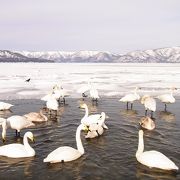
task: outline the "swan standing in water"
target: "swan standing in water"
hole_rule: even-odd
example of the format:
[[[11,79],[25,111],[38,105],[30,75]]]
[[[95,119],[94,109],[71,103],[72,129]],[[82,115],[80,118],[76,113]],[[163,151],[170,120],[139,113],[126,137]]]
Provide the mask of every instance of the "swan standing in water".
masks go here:
[[[147,117],[142,117],[140,122],[139,123],[141,127],[145,129],[152,130],[155,128],[155,123],[150,117],[146,116]]]
[[[4,119],[4,120],[1,125],[2,125],[2,137],[4,142],[5,140],[6,134],[6,130],[9,126],[11,129],[15,129],[16,131],[16,136],[20,136],[20,130],[26,128],[33,126],[35,126],[35,124],[30,121],[25,118],[27,117],[22,116],[14,115],[6,119]]]
[[[43,122],[48,120],[48,118],[43,114],[43,110],[41,108],[39,113],[35,112],[31,112],[27,114],[23,115],[27,118],[27,120],[34,122]]]
[[[141,99],[141,104],[143,104],[145,108],[145,115],[147,115],[147,111],[150,110],[151,112],[151,117],[153,117],[153,112],[157,111],[156,110],[156,102],[154,98],[148,95],[144,95]]]
[[[97,114],[89,115],[88,107],[85,103],[81,105],[80,104],[80,108],[86,109],[85,110],[85,114],[83,118],[81,119],[81,123],[86,125],[87,126],[91,125],[89,124],[94,124],[98,123],[98,121],[102,118],[104,118],[104,122],[106,117],[106,116],[104,112],[100,113],[102,114]],[[103,121],[102,127],[106,129],[108,129],[108,128]]]
[[[6,110],[7,110],[11,108],[13,105],[9,103],[1,102],[0,103],[0,111],[3,110],[1,111]]]
[[[77,149],[67,146],[63,146],[56,149],[49,154],[43,161],[44,162],[56,163],[59,162],[67,162],[75,160],[82,156],[84,153],[84,148],[82,144],[81,137],[81,130],[86,130],[87,127],[82,124],[81,124],[77,127],[76,134],[76,139]]]
[[[100,98],[98,92],[98,91],[94,86],[93,84],[90,84],[90,96],[93,102],[94,100],[97,104],[98,99]]]
[[[26,132],[23,138],[23,144],[14,143],[12,144],[5,145],[0,147],[0,156],[5,156],[13,158],[18,158],[31,157],[35,156],[35,152],[33,148],[29,145],[28,140],[28,138],[32,141],[34,142],[34,138],[32,132]]]
[[[58,102],[54,97],[50,97],[46,103],[46,107],[47,107],[50,113],[50,115],[52,110],[56,112],[56,116],[57,114],[57,113],[59,106]]]
[[[123,97],[118,101],[122,102],[126,102],[127,104],[127,110],[128,108],[128,103],[131,103],[131,110],[133,107],[133,102],[140,99],[140,97],[138,93],[137,95],[137,90],[142,89],[138,87],[137,87],[134,89],[134,93],[128,94]]]
[[[143,130],[140,130],[139,133],[139,139],[138,148],[136,152],[136,157],[137,161],[144,165],[149,167],[152,168],[157,168],[165,170],[176,170],[180,169],[175,165],[175,163],[170,160],[170,159],[160,152],[152,150],[153,151],[147,151],[143,152],[144,150]]]
[[[174,99],[173,94],[174,90],[177,90],[177,88],[174,88],[174,87],[170,89],[170,93],[169,94],[165,94],[157,96],[157,97],[161,102],[165,104],[165,109],[164,109],[166,112],[167,108],[167,104],[174,103],[175,103],[175,97]]]

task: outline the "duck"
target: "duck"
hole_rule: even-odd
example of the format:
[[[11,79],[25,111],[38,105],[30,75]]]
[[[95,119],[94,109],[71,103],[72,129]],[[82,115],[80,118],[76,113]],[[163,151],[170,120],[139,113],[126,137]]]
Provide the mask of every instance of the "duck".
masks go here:
[[[87,125],[85,126],[89,126],[90,124],[99,123],[97,122],[101,119],[104,119],[105,121],[106,116],[105,112],[100,113],[102,114],[97,114],[89,115],[89,113],[88,106],[84,103],[80,105],[80,109],[81,108],[85,109],[85,114],[83,118],[81,119],[81,123]],[[107,125],[103,122],[102,127],[106,129],[108,129]]]
[[[23,144],[20,144],[16,143],[0,146],[0,156],[5,156],[11,158],[20,158],[31,157],[35,156],[35,150],[30,146],[28,142],[28,138],[32,141],[34,142],[34,137],[32,132],[29,131],[25,133],[23,139]]]
[[[128,105],[130,102],[131,106],[131,110],[133,107],[134,100],[135,101],[140,100],[140,96],[141,95],[137,94],[137,90],[142,89],[139,87],[135,87],[134,92],[135,93],[131,93],[126,95],[119,100],[120,102],[124,102],[127,103],[126,107],[127,105],[127,111],[129,109]]]
[[[26,128],[30,127],[35,126],[35,124],[28,120],[27,119],[26,117],[17,115],[14,115],[6,119],[3,119],[5,120],[1,123],[2,127],[2,137],[3,141],[5,141],[6,135],[6,129],[8,128],[15,129],[16,131],[16,136],[20,136],[20,130]]]
[[[82,124],[81,124],[77,127],[76,134],[76,139],[77,149],[73,148],[69,146],[63,146],[56,149],[49,154],[48,155],[46,158],[44,158],[43,162],[55,163],[62,162],[68,162],[73,161],[79,158],[85,153],[83,145],[81,139],[81,131],[87,129],[87,127]]]
[[[1,101],[0,104],[0,111],[7,110],[8,110],[13,106],[15,106],[9,103],[6,103]]]
[[[46,117],[43,113],[43,111],[41,108],[39,112],[31,112],[27,114],[23,115],[27,118],[27,120],[34,122],[43,122],[48,120],[47,115]]]
[[[150,117],[146,116],[144,117],[142,117],[140,122],[139,123],[142,128],[149,130],[153,130],[155,128],[155,124],[154,119],[153,121]]]
[[[156,110],[156,102],[154,98],[149,95],[144,95],[141,99],[141,104],[143,104],[145,108],[145,117],[147,115],[147,111],[150,110],[151,112],[151,119],[153,116],[153,112],[157,111]]]
[[[136,152],[136,158],[138,162],[150,168],[156,168],[164,170],[177,170],[179,169],[173,161],[171,160],[166,156],[160,152],[158,151],[153,150],[149,151],[144,151],[144,145],[143,134],[143,130],[139,130],[139,137],[138,148]]]
[[[168,94],[164,94],[157,96],[157,100],[158,98],[163,104],[164,102],[165,106],[164,111],[167,111],[167,104],[170,104],[175,103],[175,99],[173,95],[174,90],[177,90],[177,88],[173,87],[171,88],[170,89],[170,93]]]

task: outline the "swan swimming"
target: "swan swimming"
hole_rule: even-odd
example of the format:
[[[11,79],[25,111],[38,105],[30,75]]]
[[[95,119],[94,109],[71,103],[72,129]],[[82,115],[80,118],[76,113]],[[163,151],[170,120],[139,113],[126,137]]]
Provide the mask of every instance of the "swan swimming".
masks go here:
[[[31,112],[27,114],[23,115],[27,118],[27,120],[34,122],[43,122],[48,120],[47,116],[44,115],[42,109],[40,109],[39,113],[35,112]]]
[[[143,152],[144,150],[143,130],[139,130],[139,139],[138,148],[136,152],[136,157],[137,161],[144,165],[149,167],[152,168],[157,168],[165,170],[176,170],[180,169],[175,165],[175,163],[170,160],[170,159],[160,152],[154,150],[150,151],[147,151]]]
[[[139,123],[141,127],[145,129],[152,130],[155,128],[155,124],[154,119],[153,121],[150,117],[146,116],[147,117],[142,117],[140,122]]]
[[[134,90],[134,93],[131,93],[126,95],[119,100],[121,102],[126,102],[127,104],[127,110],[128,108],[128,103],[131,103],[131,110],[133,106],[133,102],[137,100],[140,100],[140,97],[138,93],[137,95],[137,90],[142,89],[138,87],[137,86]]]
[[[63,146],[56,149],[49,154],[43,161],[44,162],[56,163],[59,162],[67,162],[75,160],[82,156],[84,153],[84,148],[82,144],[81,137],[81,130],[85,130],[88,128],[82,124],[81,124],[77,127],[76,134],[76,139],[77,149],[67,146]]]
[[[2,135],[3,141],[5,141],[6,135],[6,130],[9,126],[11,129],[15,129],[16,131],[16,136],[20,136],[20,130],[26,128],[33,126],[35,126],[35,124],[28,120],[27,119],[26,117],[17,115],[14,115],[6,119],[3,119],[5,120],[1,123],[2,127]]]
[[[105,120],[106,116],[104,112],[100,113],[102,114],[97,114],[89,115],[88,107],[85,103],[81,105],[80,104],[80,108],[86,109],[85,110],[85,114],[83,118],[81,119],[81,123],[86,125],[87,126],[91,125],[89,124],[94,124],[98,123],[99,120],[104,118]],[[108,129],[108,128],[103,121],[102,127],[106,129]]]
[[[31,157],[35,156],[35,152],[33,148],[29,145],[28,140],[28,138],[32,141],[34,142],[34,138],[32,132],[26,132],[24,135],[23,140],[23,144],[14,143],[12,144],[5,145],[0,147],[0,156],[4,156],[12,158],[18,158]]]
[[[144,95],[141,99],[141,104],[143,104],[145,108],[145,115],[147,115],[147,110],[150,110],[151,112],[151,118],[153,116],[153,112],[157,111],[156,110],[156,102],[154,98],[148,95]]]
[[[174,90],[177,90],[177,88],[173,87],[170,89],[170,93],[168,94],[164,94],[157,96],[157,97],[161,102],[165,104],[165,109],[164,109],[166,112],[167,108],[167,104],[170,104],[175,103],[175,99],[173,95]]]
[[[1,102],[0,103],[0,111],[6,110],[10,109],[13,105],[9,103]]]
[[[105,118],[101,118],[97,121],[99,122],[95,124],[94,122],[94,124],[90,124],[88,128],[89,130],[86,136],[84,137],[87,138],[94,138],[103,134],[104,130],[102,126],[105,120]]]

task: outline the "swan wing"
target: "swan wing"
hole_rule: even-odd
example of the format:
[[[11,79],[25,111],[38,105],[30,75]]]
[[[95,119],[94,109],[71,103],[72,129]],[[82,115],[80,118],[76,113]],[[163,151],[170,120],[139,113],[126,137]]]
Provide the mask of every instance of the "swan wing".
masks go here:
[[[0,102],[0,110],[6,110],[13,106],[12,104],[3,102]]]
[[[82,155],[78,150],[68,146],[63,146],[65,147],[60,147],[51,152],[44,160],[44,162],[56,163],[57,162],[66,162],[75,160],[81,156]]]
[[[96,124],[100,118],[102,116],[99,114],[94,114],[96,115],[91,115],[87,117],[82,119],[81,122],[82,123],[88,126],[91,124]]]
[[[15,158],[28,157],[28,154],[24,146],[25,145],[19,144],[8,144],[10,145],[5,145],[0,147],[0,154],[1,156],[5,156],[13,158]]]
[[[175,102],[175,98],[171,95],[169,94],[166,94],[158,96],[157,97],[161,102],[166,103],[174,103]]]
[[[160,152],[156,151],[146,151],[141,154],[140,154],[138,158],[137,158],[139,162],[149,167],[153,167],[167,170],[176,169],[178,168],[170,159]]]
[[[81,94],[86,92],[89,91],[90,87],[89,89],[89,85],[85,85],[81,87],[77,90],[77,93],[81,93]]]
[[[124,102],[132,102],[139,99],[139,97],[135,94],[128,94],[126,95],[119,100],[119,101]]]
[[[31,126],[34,126],[35,124],[28,120],[27,119],[26,117],[22,116],[17,116],[16,115],[9,117],[7,120],[7,122],[11,125],[9,126],[13,129],[21,130],[19,129],[27,128]]]
[[[145,108],[151,110],[152,111],[156,111],[156,102],[154,98],[147,98],[144,102],[144,104]]]

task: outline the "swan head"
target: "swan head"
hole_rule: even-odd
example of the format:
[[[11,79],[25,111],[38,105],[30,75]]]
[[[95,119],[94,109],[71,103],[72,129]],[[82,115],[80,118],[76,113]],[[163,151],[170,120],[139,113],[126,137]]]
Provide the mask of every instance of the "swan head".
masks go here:
[[[87,109],[87,105],[84,103],[82,104],[80,104],[79,108],[85,109],[86,107]]]
[[[35,142],[33,133],[29,131],[25,133],[25,137],[26,136],[33,142]]]
[[[84,125],[86,124],[81,123],[80,127],[82,128],[80,129],[86,132],[90,131],[89,130],[88,126]]]
[[[147,95],[143,95],[145,96],[142,96],[141,100],[141,104],[144,104],[144,101],[151,96]]]

